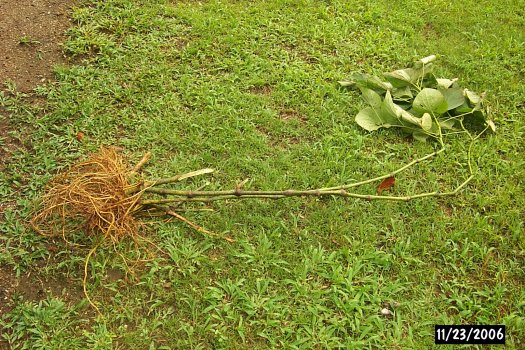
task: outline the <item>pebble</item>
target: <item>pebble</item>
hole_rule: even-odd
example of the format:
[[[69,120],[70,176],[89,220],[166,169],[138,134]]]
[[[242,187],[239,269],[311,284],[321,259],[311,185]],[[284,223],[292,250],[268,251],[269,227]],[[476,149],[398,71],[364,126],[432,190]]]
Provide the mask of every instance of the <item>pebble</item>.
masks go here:
[[[381,311],[381,315],[386,316],[391,316],[393,315],[392,311],[388,310],[390,309],[384,308]]]

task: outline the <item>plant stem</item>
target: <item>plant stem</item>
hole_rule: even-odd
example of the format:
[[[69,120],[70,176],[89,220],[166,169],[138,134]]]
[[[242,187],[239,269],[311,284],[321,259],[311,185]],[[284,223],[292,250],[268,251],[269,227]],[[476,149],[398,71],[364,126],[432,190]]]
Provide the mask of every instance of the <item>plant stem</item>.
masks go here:
[[[151,152],[147,152],[142,158],[135,166],[132,170],[132,173],[138,173],[140,170],[144,165],[147,162],[151,159],[152,154]]]
[[[188,178],[197,176],[211,173],[215,171],[215,169],[205,168],[198,170],[194,171],[183,174],[179,174],[168,178],[164,178],[151,181],[147,181],[141,184],[140,183],[132,186],[126,191],[126,195],[132,195],[137,193],[141,191],[148,191],[151,187],[159,185],[177,182]]]
[[[455,195],[458,192],[470,182],[474,176],[470,175],[466,180],[453,190],[448,192],[442,192],[436,191],[407,196],[392,196],[370,195],[360,194],[349,192],[343,189],[339,190],[319,190],[321,189],[303,191],[297,190],[273,191],[247,191],[241,190],[219,191],[182,191],[162,189],[156,189],[155,193],[173,195],[176,197],[161,199],[144,200],[140,204],[144,206],[157,206],[161,204],[189,202],[210,202],[220,200],[257,198],[278,199],[289,197],[297,197],[314,196],[318,197],[329,196],[335,196],[371,200],[409,201],[418,198],[429,197],[434,196],[438,197]]]
[[[322,188],[318,190],[325,191],[329,191],[333,190],[346,189],[356,187],[373,182],[375,182],[390,177],[394,176],[399,173],[418,163],[435,156],[441,153],[446,149],[443,147],[439,150],[422,157],[414,160],[392,172],[378,177],[350,184],[331,187]]]

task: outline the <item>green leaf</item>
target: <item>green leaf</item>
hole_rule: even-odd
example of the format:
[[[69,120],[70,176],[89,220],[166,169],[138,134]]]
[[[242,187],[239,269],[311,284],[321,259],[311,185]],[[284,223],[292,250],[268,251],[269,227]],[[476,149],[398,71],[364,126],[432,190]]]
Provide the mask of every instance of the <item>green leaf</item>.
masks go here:
[[[426,73],[430,72],[432,68],[433,64],[432,63],[436,58],[436,56],[435,55],[431,55],[423,58],[415,62],[413,66],[416,69],[420,69],[424,68]]]
[[[356,123],[363,128],[368,131],[373,131],[378,129],[382,127],[389,128],[391,125],[385,121],[382,117],[380,112],[371,107],[367,107],[360,111],[355,118]]]
[[[413,97],[413,95],[411,89],[407,86],[400,88],[394,88],[392,91],[392,96],[394,100],[399,101],[410,101]]]
[[[412,135],[414,138],[414,139],[422,142],[426,142],[429,136],[429,135],[422,131],[414,131],[412,134]]]
[[[410,74],[409,70],[412,70],[409,68],[407,69],[398,70],[388,73],[384,73],[385,78],[394,86],[392,87],[399,88],[409,86],[411,85],[412,78]]]
[[[385,114],[397,119],[398,115],[398,114],[395,108],[395,104],[393,102],[390,91],[387,91],[385,97],[381,106],[381,108],[384,113]]]
[[[362,87],[363,88],[360,88],[363,97],[368,104],[375,109],[379,109],[381,108],[382,100],[380,95],[374,91],[370,89]]]
[[[465,102],[465,98],[462,89],[458,87],[455,87],[444,90],[440,90],[443,95],[446,101],[448,106],[448,110],[451,110],[463,105]]]
[[[372,76],[367,74],[361,73],[352,73],[351,78],[352,82],[360,88],[367,88],[378,91],[384,91],[392,89],[394,87],[388,82],[384,82],[380,80],[377,76]]]
[[[418,125],[416,126],[422,127],[422,119],[416,117],[408,111],[402,110],[401,109],[400,116],[402,120],[411,124]]]
[[[435,89],[438,85],[437,80],[433,74],[425,74],[425,76],[421,84],[421,88],[430,88]]]
[[[430,114],[426,113],[422,116],[421,121],[421,127],[426,131],[430,131],[432,128],[432,118]]]
[[[438,89],[448,89],[459,79],[455,78],[451,80],[452,79],[445,79],[437,78],[436,81],[437,81]]]
[[[437,58],[436,55],[431,55],[420,59],[418,62],[420,62],[425,65],[431,63]]]
[[[381,116],[383,116],[386,122],[390,124],[395,125],[399,124],[399,119],[403,110],[402,108],[394,104],[389,90],[387,92],[381,106]]]
[[[388,73],[384,74],[385,78],[396,88],[400,88],[409,86],[415,84],[418,80],[422,78],[425,73],[424,69],[418,68],[420,69],[410,68],[398,70]]]
[[[410,110],[412,107],[412,101],[404,101],[398,100],[400,101],[396,101],[396,105],[397,105],[404,110]]]
[[[493,132],[497,131],[496,130],[496,126],[495,123],[491,120],[489,120],[488,119],[487,124],[492,131]]]
[[[463,104],[457,107],[454,112],[457,114],[460,114],[469,113],[473,111],[473,108],[469,106],[468,102],[465,100]]]
[[[447,120],[438,120],[438,122],[441,128],[447,130],[454,130],[454,126],[456,121],[453,119],[449,119]]]
[[[483,111],[483,97],[482,97],[478,95],[474,92],[467,89],[466,90],[465,88],[464,93],[466,97],[469,101],[469,106],[473,107],[472,111]]]
[[[350,87],[355,85],[355,82],[351,81],[343,80],[345,81],[338,81],[339,84],[343,87]]]
[[[413,107],[417,112],[424,113],[434,113],[441,114],[445,113],[448,109],[448,104],[443,95],[439,90],[429,88],[425,88],[416,96],[413,103]]]
[[[465,95],[468,99],[473,105],[476,105],[481,102],[481,97],[474,92],[467,89],[465,89],[464,92]]]
[[[421,127],[421,119],[416,117],[411,113],[405,110],[393,102],[391,96],[389,92],[387,92],[381,108],[381,115],[388,119],[390,124],[395,125],[407,123],[416,125]]]

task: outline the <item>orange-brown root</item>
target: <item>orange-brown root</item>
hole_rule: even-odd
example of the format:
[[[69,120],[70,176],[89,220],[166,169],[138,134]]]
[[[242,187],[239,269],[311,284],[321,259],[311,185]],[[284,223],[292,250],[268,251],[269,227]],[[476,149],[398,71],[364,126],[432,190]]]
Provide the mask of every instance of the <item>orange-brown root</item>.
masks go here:
[[[55,177],[51,182],[42,200],[42,209],[33,217],[31,224],[36,231],[44,235],[62,235],[65,239],[70,232],[77,232],[82,229],[89,234],[100,234],[114,242],[126,236],[133,236],[138,235],[139,223],[133,216],[142,192],[131,195],[125,193],[131,186],[128,181],[130,173],[129,167],[115,148],[103,148],[98,152],[92,155],[85,161],[75,164],[65,172]]]

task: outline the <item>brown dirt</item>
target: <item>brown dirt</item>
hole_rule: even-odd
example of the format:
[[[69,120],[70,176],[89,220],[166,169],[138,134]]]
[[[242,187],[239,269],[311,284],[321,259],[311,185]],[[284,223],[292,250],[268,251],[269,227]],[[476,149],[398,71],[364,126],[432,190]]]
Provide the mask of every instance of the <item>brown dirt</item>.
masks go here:
[[[11,266],[0,266],[0,320],[4,314],[9,312],[16,306],[12,301],[14,296],[18,295],[25,301],[34,302],[38,302],[45,299],[49,296],[60,297],[63,301],[72,305],[77,303],[84,298],[81,282],[70,280],[64,277],[48,278],[39,275],[38,269],[44,266],[36,266],[34,271],[28,272],[17,278],[15,272]],[[0,350],[10,349],[9,345],[4,339],[0,337]],[[3,329],[0,325],[0,335]],[[46,264],[42,261],[41,265]],[[93,316],[88,314],[87,317]]]
[[[307,122],[307,118],[295,110],[293,109],[284,109],[278,112],[282,120],[286,121],[291,120],[298,120],[302,123],[303,123]]]
[[[10,81],[15,83],[19,91],[28,92],[38,85],[52,79],[52,66],[66,61],[60,45],[65,39],[64,32],[70,25],[69,15],[71,6],[77,1],[73,0],[0,0],[0,84]]]
[[[249,88],[249,92],[256,95],[262,95],[267,96],[271,94],[273,90],[273,89],[271,86],[267,85],[264,85],[260,86],[254,86]]]
[[[54,65],[68,62],[62,51],[61,43],[66,39],[64,33],[71,24],[69,17],[71,8],[78,0],[0,0],[0,90],[6,90],[4,83],[11,82],[15,84],[17,90],[23,92],[30,92],[38,85],[53,80],[52,68]],[[11,301],[14,294],[22,296],[24,300],[37,301],[44,299],[49,295],[61,296],[66,301],[75,302],[83,298],[82,289],[78,282],[68,280],[64,278],[48,279],[42,279],[36,272],[25,274],[18,278],[12,266],[0,266],[0,318],[14,307]],[[8,118],[6,111],[0,108],[0,135],[5,141],[5,148],[16,147],[10,143]],[[9,349],[9,345],[0,337],[0,349]],[[0,154],[4,158],[10,153],[4,149]],[[5,203],[1,203],[0,212],[4,210]],[[5,160],[0,159],[0,170]],[[34,271],[39,271],[37,266]]]
[[[56,278],[44,278],[36,272],[25,273],[21,277],[17,279],[15,273],[11,267],[3,266],[0,269],[0,318],[5,313],[10,311],[14,306],[10,301],[14,294],[22,295],[24,301],[32,301],[37,302],[44,299],[48,296],[54,296],[61,297],[64,301],[75,303],[84,298],[84,296],[81,283],[71,281],[64,277]]]
[[[434,26],[431,22],[429,22],[425,24],[422,30],[422,34],[425,39],[427,39],[431,38],[437,34]]]

